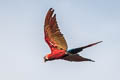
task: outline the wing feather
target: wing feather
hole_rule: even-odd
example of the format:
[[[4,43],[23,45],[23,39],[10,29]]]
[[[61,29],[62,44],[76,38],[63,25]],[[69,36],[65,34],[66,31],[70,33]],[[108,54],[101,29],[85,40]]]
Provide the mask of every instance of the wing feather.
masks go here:
[[[84,61],[90,61],[95,62],[93,60],[86,58],[83,57],[78,54],[72,54],[74,55],[69,55],[63,58],[64,60],[71,61],[79,62]]]
[[[48,44],[51,49],[54,48],[61,49],[59,50],[63,49],[61,50],[67,50],[67,44],[65,39],[62,33],[61,33],[56,20],[56,14],[53,15],[54,11],[52,8],[50,8],[46,16],[45,21],[44,30],[45,36],[45,40]]]

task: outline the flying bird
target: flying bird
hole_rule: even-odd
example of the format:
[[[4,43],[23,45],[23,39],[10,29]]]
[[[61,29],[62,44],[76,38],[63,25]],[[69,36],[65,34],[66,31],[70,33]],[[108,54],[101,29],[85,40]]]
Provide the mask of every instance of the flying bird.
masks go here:
[[[45,18],[44,28],[45,40],[46,42],[49,46],[51,50],[51,53],[47,54],[44,58],[45,63],[47,61],[48,61],[60,59],[70,61],[80,62],[83,61],[90,61],[94,62],[93,60],[86,58],[83,57],[78,54],[78,52],[84,51],[82,50],[89,47],[90,47],[102,42],[103,41],[101,41],[94,43],[90,44],[86,46],[81,47],[68,50],[67,50],[68,48],[67,43],[62,33],[61,33],[56,20],[56,14],[54,14],[54,9],[52,8],[50,8],[47,13],[46,17]]]

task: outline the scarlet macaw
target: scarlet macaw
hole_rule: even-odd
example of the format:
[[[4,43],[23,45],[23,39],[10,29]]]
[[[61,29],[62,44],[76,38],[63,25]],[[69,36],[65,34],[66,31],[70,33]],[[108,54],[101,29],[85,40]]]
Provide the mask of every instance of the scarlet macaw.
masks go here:
[[[56,19],[56,14],[52,14],[54,13],[54,9],[50,8],[47,13],[45,20],[44,28],[45,40],[49,46],[51,50],[51,53],[46,55],[44,58],[45,63],[47,61],[59,59],[61,59],[69,61],[74,61],[78,62],[83,61],[91,61],[95,62],[93,60],[85,58],[79,55],[78,52],[80,52],[84,49],[88,47],[90,47],[97,44],[103,42],[101,41],[97,42],[92,44],[90,44],[86,46],[81,47],[72,49],[71,50],[67,50],[68,47],[65,39],[63,36],[63,34],[61,34],[60,29],[59,30],[58,25]]]

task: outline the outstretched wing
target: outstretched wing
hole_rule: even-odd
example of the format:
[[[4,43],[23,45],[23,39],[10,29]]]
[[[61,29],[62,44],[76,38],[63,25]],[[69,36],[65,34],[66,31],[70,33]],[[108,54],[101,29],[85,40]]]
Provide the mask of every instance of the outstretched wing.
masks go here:
[[[83,57],[78,54],[72,54],[74,55],[69,55],[63,58],[64,60],[71,61],[79,62],[84,61],[90,61],[95,62],[93,60],[86,58]]]
[[[56,19],[56,14],[53,15],[54,10],[51,8],[50,8],[47,14],[45,19],[44,30],[45,36],[45,40],[48,44],[51,49],[51,50],[55,50],[53,49],[56,48],[60,50],[67,50],[67,45],[66,41],[63,36],[63,33],[62,35],[58,27],[58,25]]]

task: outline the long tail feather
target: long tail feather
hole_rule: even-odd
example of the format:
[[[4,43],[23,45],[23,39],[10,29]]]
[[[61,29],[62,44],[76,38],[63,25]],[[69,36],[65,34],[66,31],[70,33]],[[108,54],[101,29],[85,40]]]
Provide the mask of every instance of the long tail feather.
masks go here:
[[[102,41],[98,41],[100,42],[93,43],[86,46],[80,47],[83,49],[93,46],[99,43],[104,42]]]
[[[81,47],[72,49],[67,51],[69,52],[67,53],[74,54],[75,54],[82,51],[84,49],[95,45],[102,42],[103,41],[98,41],[100,42],[93,43],[86,46]]]

